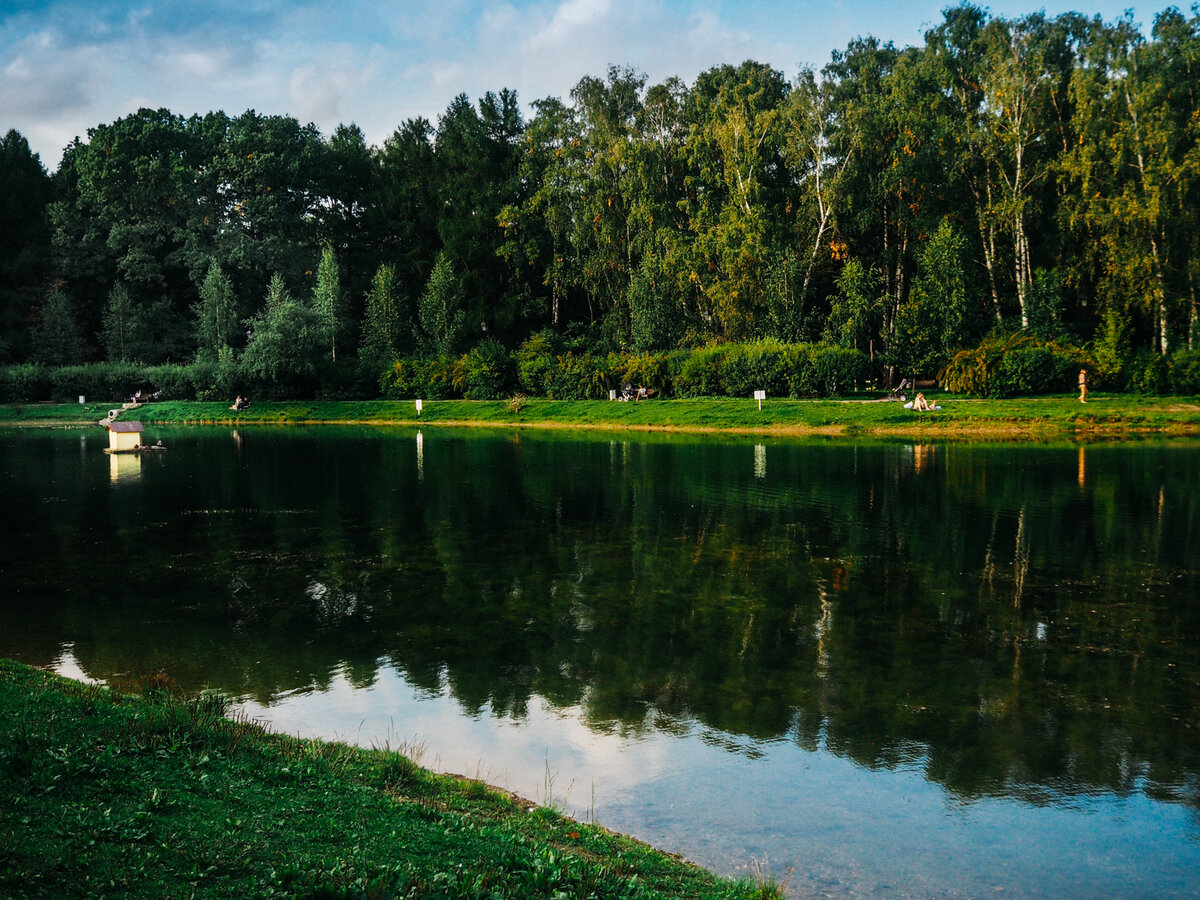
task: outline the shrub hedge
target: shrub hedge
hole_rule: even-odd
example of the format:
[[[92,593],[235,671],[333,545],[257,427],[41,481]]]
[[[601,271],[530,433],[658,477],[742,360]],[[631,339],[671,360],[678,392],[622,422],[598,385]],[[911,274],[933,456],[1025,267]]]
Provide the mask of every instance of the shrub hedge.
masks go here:
[[[960,351],[941,374],[940,381],[945,388],[952,391],[993,398],[1068,392],[1076,387],[1079,369],[1087,367],[1095,373],[1096,367],[1083,350],[1074,346],[1043,340],[1029,334],[1014,333],[988,335],[977,347]]]
[[[599,354],[564,345],[552,335],[541,332],[512,353],[495,341],[486,341],[462,356],[411,356],[396,360],[378,379],[378,394],[393,399],[501,399],[517,392],[552,399],[604,399],[623,385],[644,386],[665,397],[748,396],[760,388],[773,397],[823,396],[838,393],[868,377],[869,364],[861,352],[820,345],[777,343],[731,344],[665,353]],[[74,400],[79,395],[116,402],[139,390],[173,400],[216,400],[242,393],[279,398],[285,387],[262,383],[232,359],[143,367],[124,362],[48,368],[30,364],[0,367],[0,401]],[[351,364],[325,374],[325,384],[317,391],[322,397],[368,395],[373,374]]]
[[[1180,349],[1169,355],[1141,352],[1124,356],[1119,367],[1102,364],[1086,349],[1019,333],[990,335],[976,347],[959,352],[941,375],[942,385],[949,390],[989,398],[1071,392],[1076,389],[1079,370],[1088,367],[1093,388],[1148,394],[1172,394],[1187,395],[1200,393],[1200,349]]]
[[[460,356],[415,356],[401,358],[379,376],[352,361],[326,373],[318,393],[325,399],[380,396],[396,399],[500,399],[517,394],[554,399],[604,399],[623,385],[648,387],[659,397],[749,397],[758,389],[773,397],[807,398],[837,395],[869,381],[871,365],[863,352],[822,344],[785,344],[773,341],[722,345],[664,353],[596,354],[563,344],[545,331],[530,338],[514,352],[491,340]],[[279,387],[256,382],[236,361],[227,359],[145,367],[122,362],[56,367],[21,364],[0,367],[0,402],[73,401],[79,394],[94,400],[121,401],[138,390],[174,400],[218,400],[244,393],[262,397],[279,395]],[[977,347],[960,352],[940,376],[947,390],[989,397],[1071,392],[1081,367],[1097,370],[1084,349],[1019,334],[989,336]],[[1168,356],[1147,353],[1128,358],[1120,371],[1092,380],[1096,387],[1145,393],[1200,394],[1200,349],[1181,349]]]

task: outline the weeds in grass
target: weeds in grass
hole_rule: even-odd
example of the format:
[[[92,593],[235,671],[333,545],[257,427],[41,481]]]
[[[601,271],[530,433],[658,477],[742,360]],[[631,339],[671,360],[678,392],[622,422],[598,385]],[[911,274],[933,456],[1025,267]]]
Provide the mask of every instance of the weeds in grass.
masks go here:
[[[414,789],[424,786],[426,782],[425,771],[411,759],[397,752],[377,751],[378,757],[376,772],[384,787],[390,790],[405,789]]]
[[[570,794],[574,786],[574,780],[569,784],[566,792],[560,800],[554,797],[554,787],[555,777],[550,769],[548,754],[545,759],[545,769],[543,787],[543,807],[558,815],[566,815]]]
[[[794,866],[790,866],[781,883],[770,872],[768,859],[765,854],[761,860],[756,857],[751,857],[751,866],[752,878],[756,893],[755,896],[761,900],[783,900],[787,894],[787,888]]]

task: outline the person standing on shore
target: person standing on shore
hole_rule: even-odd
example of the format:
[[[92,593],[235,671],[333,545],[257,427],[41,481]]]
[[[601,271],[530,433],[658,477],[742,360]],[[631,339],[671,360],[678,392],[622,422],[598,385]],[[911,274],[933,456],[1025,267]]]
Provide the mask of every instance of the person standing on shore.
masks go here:
[[[1079,398],[1081,403],[1087,403],[1086,399],[1088,391],[1088,374],[1087,369],[1081,369],[1078,377],[1078,381],[1080,392],[1080,396]]]

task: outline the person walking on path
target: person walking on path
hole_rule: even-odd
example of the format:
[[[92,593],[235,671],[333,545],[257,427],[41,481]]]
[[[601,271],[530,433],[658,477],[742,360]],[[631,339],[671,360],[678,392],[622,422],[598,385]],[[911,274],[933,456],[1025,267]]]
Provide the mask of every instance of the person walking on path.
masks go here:
[[[1087,403],[1086,399],[1088,391],[1088,373],[1086,369],[1081,369],[1078,378],[1078,383],[1080,391],[1080,396],[1079,398],[1081,403]]]

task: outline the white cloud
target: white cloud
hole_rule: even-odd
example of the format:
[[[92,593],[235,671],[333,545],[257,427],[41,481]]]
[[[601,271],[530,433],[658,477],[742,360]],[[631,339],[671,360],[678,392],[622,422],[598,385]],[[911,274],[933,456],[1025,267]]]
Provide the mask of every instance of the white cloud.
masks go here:
[[[651,85],[676,75],[688,83],[713,66],[756,58],[792,76],[801,62],[821,66],[853,37],[871,32],[901,44],[919,41],[921,24],[939,20],[941,3],[880,7],[856,0],[817,5],[795,0],[744,4],[714,0],[643,0],[634,4],[603,0],[443,0],[430,4],[346,0],[336,6],[314,0],[214,0],[210,4],[90,3],[85,0],[51,0],[15,14],[0,13],[0,128],[18,128],[51,168],[71,138],[136,110],[135,103],[163,106],[185,116],[221,109],[234,114],[250,109],[312,121],[327,134],[343,121],[359,123],[371,143],[379,145],[406,119],[422,115],[434,122],[459,92],[475,101],[487,91],[514,88],[524,104],[550,95],[565,98],[583,76],[605,77],[609,65],[630,66],[646,74]]]
[[[613,13],[613,5],[607,0],[565,0],[555,10],[549,22],[526,41],[525,46],[532,51],[541,48],[561,48],[569,42],[578,42],[595,36],[597,31],[604,32],[608,30],[609,20]],[[622,14],[626,15],[634,11],[628,10]]]
[[[63,112],[67,112],[84,107],[90,99],[83,89],[83,73],[92,68],[97,61],[92,53],[67,53],[57,46],[52,33],[40,32],[19,43],[12,61],[4,68],[0,83],[0,96],[4,97],[3,114],[8,115],[14,112],[18,115]]]
[[[288,81],[289,110],[303,122],[313,121],[320,124],[324,130],[329,131],[344,122],[356,98],[370,95],[372,85],[376,81],[378,66],[370,57],[358,58],[352,48],[343,46],[321,54],[310,62],[294,68]]]
[[[226,69],[229,63],[228,55],[218,53],[195,51],[184,51],[175,57],[176,64],[181,75],[188,78],[199,78],[210,79],[219,77]]]

